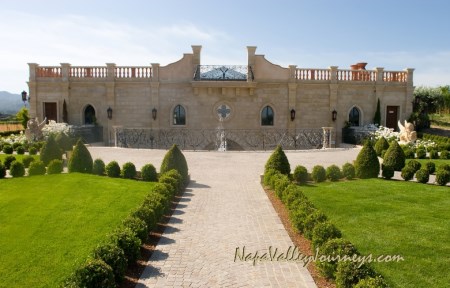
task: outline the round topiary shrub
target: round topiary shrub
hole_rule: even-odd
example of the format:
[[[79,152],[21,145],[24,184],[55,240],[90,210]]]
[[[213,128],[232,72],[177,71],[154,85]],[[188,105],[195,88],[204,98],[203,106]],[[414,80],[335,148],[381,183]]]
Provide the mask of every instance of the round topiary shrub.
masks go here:
[[[305,233],[306,227],[305,229],[305,224],[307,217],[317,210],[311,202],[307,200],[303,201],[301,201],[297,206],[293,207],[291,205],[291,209],[289,213],[289,219],[290,219],[293,226],[299,233]]]
[[[15,156],[9,155],[4,158],[4,165],[7,170],[9,170],[12,162],[16,161],[16,160]]]
[[[401,176],[405,181],[409,181],[409,180],[413,179],[415,172],[414,168],[410,167],[411,166],[407,166],[403,168],[401,172]]]
[[[17,148],[18,147],[23,145],[19,142],[14,142],[12,145],[14,152]]]
[[[325,221],[325,222],[318,223],[314,228],[312,234],[312,243],[315,249],[319,248],[329,240],[335,238],[339,238],[343,237],[339,229],[333,224],[329,221]]]
[[[170,149],[165,155],[160,168],[160,173],[162,174],[173,169],[177,170],[181,175],[183,180],[183,185],[185,186],[189,183],[188,166],[186,160],[183,154],[180,150],[177,145],[174,144]]]
[[[308,173],[306,167],[298,165],[298,166],[295,167],[293,175],[293,179],[299,184],[305,184],[308,180]]]
[[[435,163],[433,162],[427,162],[425,165],[426,169],[428,170],[429,174],[434,174],[435,172]]]
[[[100,159],[95,159],[93,163],[93,166],[92,173],[96,175],[103,176],[105,173],[105,163]]]
[[[46,169],[45,164],[41,161],[33,161],[30,165],[28,170],[28,174],[29,176],[44,175],[46,174]]]
[[[344,177],[348,180],[350,180],[354,178],[355,176],[355,170],[354,166],[350,163],[345,163],[342,168],[342,172],[343,176]]]
[[[327,166],[326,173],[326,178],[330,180],[331,181],[337,181],[342,178],[342,174],[339,167],[336,165],[332,165],[328,167]]]
[[[161,175],[161,178],[165,178],[168,177],[172,178],[176,180],[176,182],[174,182],[176,191],[181,192],[183,188],[183,180],[181,175],[177,170],[173,169],[166,172]],[[164,181],[162,181],[160,182],[164,183]]]
[[[415,172],[419,170],[421,167],[421,163],[419,161],[415,160],[412,160],[408,162],[407,165],[409,167],[413,168]]]
[[[376,150],[377,156],[381,156],[383,150],[387,150],[389,148],[389,144],[385,138],[384,137],[380,137],[375,144],[374,148],[375,152]]]
[[[140,249],[141,241],[136,235],[133,231],[128,228],[121,228],[116,231],[111,235],[111,239],[123,250],[126,257],[129,263],[133,262],[139,257],[140,253]]]
[[[438,151],[436,150],[430,150],[429,153],[429,158],[432,159],[438,159],[439,157]]]
[[[385,281],[381,276],[378,276],[374,277],[367,277],[363,279],[362,279],[353,287],[356,288],[387,288],[389,287]]]
[[[5,167],[1,162],[0,160],[0,179],[1,179],[5,178],[6,174],[6,169]]]
[[[326,215],[322,212],[318,210],[317,210],[312,213],[306,217],[304,224],[304,234],[306,238],[310,240],[312,239],[313,231],[316,225],[319,223],[327,221],[327,219]]]
[[[47,168],[47,173],[50,174],[61,174],[63,171],[63,161],[61,160],[53,159],[49,164]]]
[[[427,169],[426,168],[422,168],[422,169],[417,170],[415,175],[418,182],[423,183],[428,183],[429,179],[429,173]]]
[[[25,170],[24,166],[21,162],[17,161],[13,161],[10,166],[10,174],[11,176],[16,178],[17,177],[23,177],[25,174]]]
[[[281,146],[279,144],[277,147],[271,155],[265,165],[265,172],[269,170],[270,169],[274,169],[280,172],[281,174],[288,175],[290,174],[290,165],[288,160]]]
[[[415,157],[415,155],[414,150],[413,152],[410,148],[406,148],[403,150],[405,155],[405,159],[414,159]]]
[[[342,261],[337,263],[337,269],[335,274],[336,278],[336,287],[353,287],[361,280],[366,278],[375,276],[375,272],[366,264],[363,264],[360,266],[361,263],[350,261]]]
[[[16,149],[16,153],[19,155],[23,155],[25,152],[25,148],[22,146],[18,146]]]
[[[94,258],[104,261],[108,265],[110,266],[114,275],[115,281],[117,283],[121,283],[124,277],[125,272],[128,264],[124,252],[117,244],[113,243],[109,243],[98,246],[94,251]]]
[[[29,155],[25,155],[22,159],[22,163],[23,163],[25,168],[29,168],[31,162],[35,161],[35,158]]]
[[[131,216],[143,220],[147,226],[147,227],[149,231],[153,230],[156,226],[157,221],[156,216],[154,210],[145,205],[142,205],[131,213]]]
[[[405,160],[406,158],[404,152],[397,142],[398,141],[393,141],[390,145],[383,158],[383,164],[384,164],[391,167],[396,171],[401,171],[401,170],[405,165]]]
[[[449,172],[450,172],[450,165],[448,164],[441,164],[438,168],[438,170],[445,170]]]
[[[156,182],[157,182],[157,175],[156,168],[151,164],[145,164],[141,169],[141,176],[143,181]]]
[[[81,139],[79,139],[76,144],[71,156],[68,162],[68,169],[69,173],[77,172],[82,173],[92,173],[93,163],[92,157],[90,153],[86,147],[83,143]]]
[[[264,175],[263,182],[265,186],[271,186],[272,178],[274,175],[279,174],[279,171],[278,171],[274,169],[268,169],[268,170],[264,172]]]
[[[120,177],[121,171],[119,164],[115,161],[111,161],[111,162],[107,164],[105,168],[107,176],[109,177],[116,178]]]
[[[364,179],[365,178],[377,178],[380,171],[380,166],[378,158],[375,151],[371,145],[370,141],[366,141],[363,147],[359,153],[355,162],[356,177]],[[386,154],[390,151],[388,150]]]
[[[64,286],[73,287],[96,288],[100,287],[109,288],[116,288],[113,271],[111,267],[103,261],[98,259],[89,259],[86,263],[76,270],[73,280],[70,280],[72,285],[66,285]]]
[[[73,149],[73,142],[71,138],[63,132],[60,132],[55,138],[55,140],[59,147],[64,151],[72,151]]]
[[[38,151],[39,150],[35,147],[30,147],[28,151],[29,155],[36,155]]]
[[[383,164],[382,165],[382,177],[388,180],[392,178],[394,176],[394,172],[395,172],[393,168],[391,166],[387,166]]]
[[[416,155],[417,159],[423,159],[427,158],[426,155],[426,150],[421,148],[417,149],[416,150]]]
[[[121,176],[126,179],[131,179],[135,178],[137,171],[136,173],[136,168],[134,164],[130,162],[127,162],[123,164],[121,172]]]
[[[326,171],[323,166],[317,165],[315,166],[314,166],[312,171],[311,174],[311,178],[312,178],[314,182],[318,183],[323,182],[326,180]]]
[[[49,136],[47,140],[43,146],[40,153],[40,160],[47,166],[51,160],[56,159],[62,159],[62,152],[60,148],[57,144],[53,136]]]
[[[167,176],[165,172],[164,174],[159,177],[159,183],[166,184],[168,185],[168,189],[170,190],[170,195],[174,195],[178,193],[179,191],[180,193],[179,188],[181,184],[179,180],[172,177],[168,175]]]
[[[130,230],[134,232],[137,237],[143,242],[147,240],[148,235],[149,231],[147,225],[143,220],[136,217],[130,216],[123,221],[123,226],[130,229]]]
[[[13,152],[14,150],[12,146],[8,144],[7,144],[3,146],[3,153],[8,154],[13,154]]]
[[[441,186],[445,186],[449,181],[450,183],[450,172],[444,169],[440,169],[436,172],[436,176],[435,180],[437,184]]]
[[[342,257],[347,256],[351,258],[354,255],[358,255],[358,250],[348,241],[340,238],[336,238],[328,241],[323,244],[320,250],[320,254],[328,256],[328,255],[337,257],[338,256]],[[333,261],[320,261],[316,263],[317,266],[321,272],[326,278],[334,280],[338,262],[337,259]]]
[[[450,159],[450,152],[448,151],[444,151],[440,152],[440,159]]]

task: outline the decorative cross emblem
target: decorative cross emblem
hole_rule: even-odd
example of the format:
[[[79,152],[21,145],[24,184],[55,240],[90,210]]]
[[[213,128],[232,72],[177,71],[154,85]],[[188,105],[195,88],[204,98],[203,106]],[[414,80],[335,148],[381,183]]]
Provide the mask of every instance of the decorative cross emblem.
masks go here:
[[[231,111],[230,107],[227,105],[224,104],[220,106],[219,109],[217,109],[218,114],[220,118],[226,118],[230,115]]]

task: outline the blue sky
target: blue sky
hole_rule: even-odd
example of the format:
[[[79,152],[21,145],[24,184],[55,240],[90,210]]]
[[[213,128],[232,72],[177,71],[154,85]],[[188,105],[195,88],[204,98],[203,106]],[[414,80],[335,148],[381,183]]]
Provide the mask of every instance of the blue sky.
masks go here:
[[[237,0],[219,1],[173,1],[169,0],[145,1],[61,0],[57,1],[33,0],[0,0],[0,90],[16,93],[27,89],[28,63],[38,63],[45,66],[69,63],[75,66],[90,65],[104,65],[111,62],[120,65],[136,65],[145,66],[156,62],[165,65],[180,59],[184,53],[191,53],[191,45],[202,45],[202,64],[247,64],[246,46],[257,46],[257,54],[264,54],[269,61],[285,67],[292,65],[308,68],[324,68],[335,65],[344,70],[356,62],[368,62],[367,68],[383,67],[387,70],[402,70],[406,68],[415,68],[415,86],[450,85],[450,1],[387,0],[369,1],[354,0],[264,1]]]

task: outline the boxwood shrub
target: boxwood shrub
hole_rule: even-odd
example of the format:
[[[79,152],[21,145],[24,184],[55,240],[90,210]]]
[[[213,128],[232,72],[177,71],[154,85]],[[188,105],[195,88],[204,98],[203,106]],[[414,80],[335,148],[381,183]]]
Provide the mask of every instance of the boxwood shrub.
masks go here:
[[[345,256],[352,257],[359,254],[356,248],[349,241],[339,238],[335,238],[330,240],[329,240],[323,244],[320,250],[321,255],[333,257],[337,257],[338,256],[343,257]],[[317,266],[321,273],[328,279],[335,279],[335,274],[337,270],[338,260],[332,261],[320,261],[316,263]]]
[[[6,169],[5,167],[1,162],[0,160],[0,179],[1,179],[5,178],[6,174]]]
[[[112,268],[102,260],[96,259],[90,259],[75,271],[74,276],[65,283],[63,287],[72,287],[95,288],[101,287],[104,288],[115,288],[116,286],[114,279],[114,274]]]
[[[405,181],[409,181],[409,180],[413,179],[415,172],[414,168],[409,166],[407,166],[403,168],[401,172],[401,176]]]
[[[291,209],[291,203],[292,203],[296,200],[305,200],[306,198],[307,197],[303,194],[298,186],[294,184],[291,184],[287,186],[283,194],[282,201],[286,206],[289,209]]]
[[[35,158],[29,155],[25,155],[22,159],[22,163],[23,163],[25,168],[29,168],[31,162],[35,161]]]
[[[135,178],[136,174],[136,168],[134,164],[130,162],[127,162],[123,164],[121,172],[121,176],[126,179],[131,179]]]
[[[375,144],[374,148],[375,152],[376,150],[377,156],[381,156],[383,150],[387,150],[389,148],[389,144],[385,138],[384,137],[380,137]]]
[[[75,172],[84,173],[88,173],[88,174],[92,173],[93,166],[93,162],[91,154],[83,143],[81,139],[79,139],[76,144],[71,156],[68,162],[68,169],[69,173]]]
[[[313,246],[315,249],[319,248],[330,239],[339,238],[343,237],[342,236],[341,231],[333,224],[329,221],[326,221],[316,224],[312,232],[312,242]]]
[[[131,216],[140,219],[145,222],[149,231],[153,230],[156,226],[157,221],[156,216],[154,210],[150,208],[146,205],[142,205],[131,213]]]
[[[363,178],[377,178],[380,171],[380,166],[378,158],[375,151],[372,146],[370,141],[366,141],[363,147],[359,153],[355,162],[356,177]],[[386,153],[385,158],[388,157],[389,149]]]
[[[13,177],[23,177],[25,174],[25,169],[23,164],[22,163],[22,162],[17,161],[13,161],[10,166],[10,175]]]
[[[134,262],[139,257],[140,253],[140,249],[141,241],[131,229],[124,227],[117,230],[110,236],[114,243],[123,250],[126,257],[129,263]]]
[[[355,176],[355,167],[350,163],[345,163],[342,168],[342,172],[343,176],[344,177],[348,180],[352,180]]]
[[[445,150],[445,151],[440,152],[440,159],[450,159],[450,152]]]
[[[265,172],[266,172],[270,169],[274,169],[280,172],[281,174],[288,175],[290,174],[290,165],[288,159],[285,154],[281,146],[279,144],[267,161],[265,165]]]
[[[439,157],[438,151],[436,150],[430,150],[429,153],[429,158],[432,159],[438,159]]]
[[[51,161],[50,162],[47,168],[47,173],[50,174],[61,174],[63,171],[63,162],[64,161],[55,159]]]
[[[141,169],[141,176],[143,181],[157,182],[157,175],[156,168],[151,164],[145,164]]]
[[[16,153],[19,155],[23,155],[25,152],[25,148],[22,146],[18,146],[16,149]]]
[[[168,184],[169,186],[170,191],[170,195],[174,195],[178,194],[179,190],[179,186],[181,185],[179,180],[169,175],[164,174],[159,177],[159,183]]]
[[[313,231],[315,227],[318,223],[324,222],[328,220],[326,216],[322,211],[318,210],[317,210],[312,213],[306,217],[304,224],[304,234],[306,238],[310,240],[312,239]]]
[[[305,184],[308,180],[308,173],[306,167],[299,165],[295,167],[293,175],[293,179],[299,184]]]
[[[184,186],[183,183],[183,179],[181,175],[177,170],[173,169],[168,171],[161,175],[165,177],[170,177],[176,179],[178,184],[176,187],[175,187],[178,192],[181,192]]]
[[[133,231],[138,238],[144,243],[147,239],[149,231],[147,224],[142,220],[138,218],[133,216],[130,216],[125,219],[124,219],[122,223],[124,227],[128,228]]]
[[[406,158],[403,150],[399,145],[397,141],[392,141],[390,145],[383,158],[383,164],[390,166],[396,171],[401,171],[401,170],[405,165],[405,160]]]
[[[7,144],[3,146],[3,152],[6,154],[13,154],[14,149],[13,148],[11,145]]]
[[[188,166],[186,160],[183,154],[180,150],[177,145],[174,144],[165,155],[160,168],[160,173],[162,174],[173,169],[177,170],[181,175],[183,180],[183,185],[185,186],[189,183]]]
[[[337,181],[342,178],[342,174],[339,167],[336,165],[332,165],[328,167],[327,166],[326,173],[326,178],[330,180],[331,181]]]
[[[115,161],[112,161],[108,163],[105,168],[107,176],[114,178],[116,178],[120,177],[121,171],[119,164]]]
[[[423,159],[427,158],[426,155],[426,150],[422,148],[418,148],[417,150],[416,148],[416,157],[419,159]]]
[[[115,243],[107,243],[98,246],[94,251],[93,255],[95,259],[101,260],[108,265],[112,270],[114,277],[116,283],[121,283],[124,277],[125,272],[128,264],[123,250]]]
[[[326,171],[323,166],[319,165],[315,165],[317,166],[314,166],[312,172],[311,171],[311,176],[314,182],[318,183],[322,182],[326,180]]]
[[[420,162],[416,160],[412,160],[408,162],[407,166],[412,168],[414,171],[414,172],[418,171],[421,167],[422,166]]]
[[[30,176],[45,175],[46,173],[46,169],[45,165],[43,161],[33,161],[30,165],[28,171],[28,175]]]
[[[283,195],[283,192],[287,187],[290,183],[288,176],[284,175],[278,178],[278,179],[275,183],[275,193],[278,198],[281,199]]]
[[[98,158],[94,160],[93,163],[92,173],[96,175],[102,176],[105,175],[105,164],[103,160]]]
[[[434,174],[435,172],[435,163],[433,162],[427,162],[425,165],[426,169],[428,170],[429,174]]]
[[[304,234],[305,232],[305,222],[307,217],[315,211],[317,210],[310,201],[306,200],[306,201],[300,203],[299,205],[292,209],[289,213],[289,219],[290,219],[293,226],[298,232]]]
[[[368,277],[374,277],[375,273],[373,269],[369,267],[366,263],[360,266],[359,267],[360,263],[355,262],[351,261],[342,261],[338,263],[336,273],[336,286],[341,287],[350,288],[355,286],[359,281]]]
[[[356,288],[387,288],[389,287],[385,281],[381,276],[378,276],[374,277],[367,277],[363,279],[362,279],[353,287]]]
[[[416,175],[415,175],[418,182],[423,183],[428,183],[429,179],[429,173],[427,169],[425,168],[423,168],[416,171]]]
[[[4,165],[7,170],[9,170],[12,162],[16,161],[16,157],[12,155],[9,155],[4,158]]]
[[[410,148],[407,148],[403,149],[405,155],[405,159],[414,159],[415,157],[415,155],[414,150],[413,152]]]
[[[436,178],[435,180],[437,184],[441,186],[445,186],[449,181],[450,183],[450,172],[444,169],[439,169],[436,173]]]
[[[279,173],[278,170],[271,168],[269,169],[267,169],[264,174],[263,182],[265,186],[271,186],[271,180],[272,176],[278,173]]]
[[[393,177],[395,172],[394,169],[390,166],[389,166],[382,164],[382,177],[388,180],[392,178]]]
[[[30,147],[28,151],[29,155],[36,155],[38,151],[39,150],[35,147]]]
[[[40,156],[40,160],[47,166],[51,160],[56,159],[62,159],[62,152],[60,148],[57,144],[53,136],[49,136],[47,140],[41,149]]]

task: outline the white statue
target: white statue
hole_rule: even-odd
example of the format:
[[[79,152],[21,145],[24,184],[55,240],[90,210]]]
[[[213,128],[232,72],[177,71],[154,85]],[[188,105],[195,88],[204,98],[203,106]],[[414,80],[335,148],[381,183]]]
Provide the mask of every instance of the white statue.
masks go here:
[[[41,140],[43,136],[42,134],[42,130],[45,125],[47,121],[46,117],[43,122],[39,124],[37,116],[36,118],[32,118],[28,120],[27,124],[27,128],[25,131],[25,135],[28,141],[36,141]]]
[[[414,142],[417,140],[417,135],[415,130],[414,132],[414,126],[413,124],[408,122],[405,119],[405,125],[403,126],[399,120],[398,122],[398,126],[400,130],[400,135],[399,133],[400,139],[400,144],[406,144]]]

